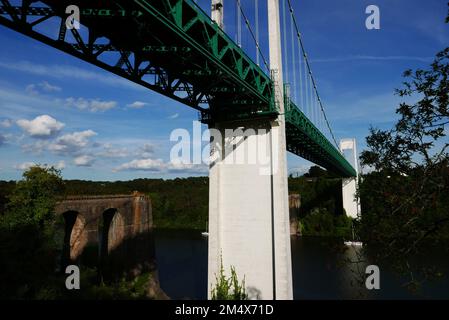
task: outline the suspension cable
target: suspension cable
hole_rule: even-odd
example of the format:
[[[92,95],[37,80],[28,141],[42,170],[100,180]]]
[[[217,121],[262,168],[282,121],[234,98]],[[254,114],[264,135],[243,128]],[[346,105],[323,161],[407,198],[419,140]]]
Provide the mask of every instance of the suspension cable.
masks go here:
[[[237,1],[237,5],[241,14],[241,15],[245,21],[245,23],[256,45],[257,49],[268,72],[270,72],[270,68],[267,61],[264,56],[260,48],[259,44],[255,35],[250,25],[250,23],[241,5],[240,0],[235,0]]]
[[[291,18],[290,20],[290,24],[291,42],[291,48],[292,52],[291,56],[293,61],[292,60],[293,66],[292,70],[293,76],[293,97],[294,101],[297,101],[297,97],[296,92],[297,92],[296,72],[296,67],[295,58],[296,58],[295,54],[294,35],[293,22]]]
[[[305,102],[303,105],[304,98],[304,94],[302,86],[302,69],[301,52],[301,48],[299,44],[298,42],[298,55],[299,73],[299,77],[298,75],[299,81],[299,95],[300,107],[304,113],[305,107]]]
[[[237,10],[237,43],[240,48],[242,47],[242,38],[241,21],[241,11],[239,10]],[[241,9],[241,5],[240,0],[237,0],[237,5],[238,9],[240,7]]]
[[[296,34],[303,52],[304,57],[306,66],[312,82],[313,88],[314,90],[320,106],[321,111],[323,114],[328,128],[334,142],[338,150],[339,150],[337,141],[336,140],[328,119],[326,115],[324,107],[322,101],[318,92],[315,80],[312,73],[310,65],[308,60],[307,55],[305,52],[304,46],[299,28],[296,20],[291,2],[291,0],[287,0],[288,2],[291,18],[294,24],[296,32]]]
[[[260,43],[259,30],[259,15],[258,0],[255,0],[255,18],[256,36],[256,62],[259,67],[260,65],[260,57],[258,49]]]
[[[288,62],[289,62],[288,58],[287,41],[286,22],[286,8],[285,4],[286,0],[282,0],[283,8],[283,12],[282,10],[283,18],[283,46],[284,50],[282,55],[284,59],[285,73],[285,82],[288,83],[289,81],[289,69]]]

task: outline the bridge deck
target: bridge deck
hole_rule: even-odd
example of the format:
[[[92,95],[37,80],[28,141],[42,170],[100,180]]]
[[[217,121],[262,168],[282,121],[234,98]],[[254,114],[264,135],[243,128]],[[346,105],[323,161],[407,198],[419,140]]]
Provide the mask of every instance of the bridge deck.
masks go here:
[[[278,113],[274,99],[272,80],[217,26],[192,0],[106,0],[97,2],[86,0],[42,0],[46,7],[32,5],[30,1],[22,1],[21,6],[15,6],[13,0],[2,0],[0,7],[0,23],[10,28],[162,94],[201,111],[203,120],[229,120],[241,118],[275,117]],[[355,171],[339,152],[296,107],[291,107],[290,112],[286,114],[288,150],[344,176],[355,176]],[[77,5],[81,10],[81,30],[66,30],[66,7],[70,5]],[[52,37],[40,31],[40,24],[57,18],[59,27]]]

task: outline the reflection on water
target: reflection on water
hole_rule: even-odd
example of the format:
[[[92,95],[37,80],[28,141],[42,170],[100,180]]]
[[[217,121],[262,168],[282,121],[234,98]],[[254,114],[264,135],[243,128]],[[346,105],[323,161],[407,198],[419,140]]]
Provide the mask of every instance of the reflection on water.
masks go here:
[[[425,298],[449,299],[449,278],[446,276],[434,282],[425,283],[418,294],[413,294],[401,285],[406,282],[406,278],[396,276],[389,266],[379,265],[380,271],[380,290],[366,290],[365,285],[365,269],[368,264],[377,264],[370,258],[370,254],[365,255],[357,248],[343,246],[341,241],[334,239],[319,237],[292,237],[291,245],[292,249],[293,289],[295,299],[402,299]],[[161,287],[172,299],[207,299],[207,238],[202,236],[200,231],[156,230],[155,235],[156,257],[158,265]],[[444,259],[448,256],[447,248],[434,248],[427,250],[425,258],[417,257],[418,261],[423,261],[444,271],[449,272],[449,259]]]

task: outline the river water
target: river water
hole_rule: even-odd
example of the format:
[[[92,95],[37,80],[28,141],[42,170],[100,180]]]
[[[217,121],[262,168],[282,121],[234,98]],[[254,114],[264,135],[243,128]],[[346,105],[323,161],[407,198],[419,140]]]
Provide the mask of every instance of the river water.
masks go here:
[[[432,248],[426,251],[425,257],[420,260],[444,273],[439,279],[425,281],[418,290],[412,291],[403,285],[411,278],[397,275],[389,265],[379,265],[380,273],[380,290],[367,290],[364,283],[365,271],[366,264],[377,264],[368,258],[369,263],[347,263],[362,258],[358,249],[345,247],[340,245],[341,240],[319,237],[291,237],[292,257],[293,289],[294,299],[449,299],[449,253],[447,248]],[[199,231],[183,230],[159,230],[155,231],[156,256],[161,287],[172,299],[207,299],[207,237],[203,237]]]

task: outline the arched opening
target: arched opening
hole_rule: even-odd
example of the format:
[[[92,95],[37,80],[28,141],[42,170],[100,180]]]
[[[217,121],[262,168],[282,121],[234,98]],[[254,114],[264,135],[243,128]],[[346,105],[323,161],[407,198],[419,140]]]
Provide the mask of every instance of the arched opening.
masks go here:
[[[99,237],[99,245],[100,267],[100,275],[107,278],[112,274],[117,262],[115,258],[119,256],[118,249],[123,240],[124,234],[124,228],[123,219],[116,208],[111,208],[104,211],[100,220],[98,233]]]
[[[117,213],[117,209],[111,208],[103,212],[102,218],[100,222],[99,229],[99,252],[101,258],[106,258],[110,251],[110,240],[113,236],[113,231],[111,227],[113,227],[113,220]]]
[[[63,213],[64,223],[64,235],[61,265],[64,270],[67,265],[74,263],[81,254],[83,250],[86,241],[85,237],[84,224],[83,220],[78,212],[70,210]]]

